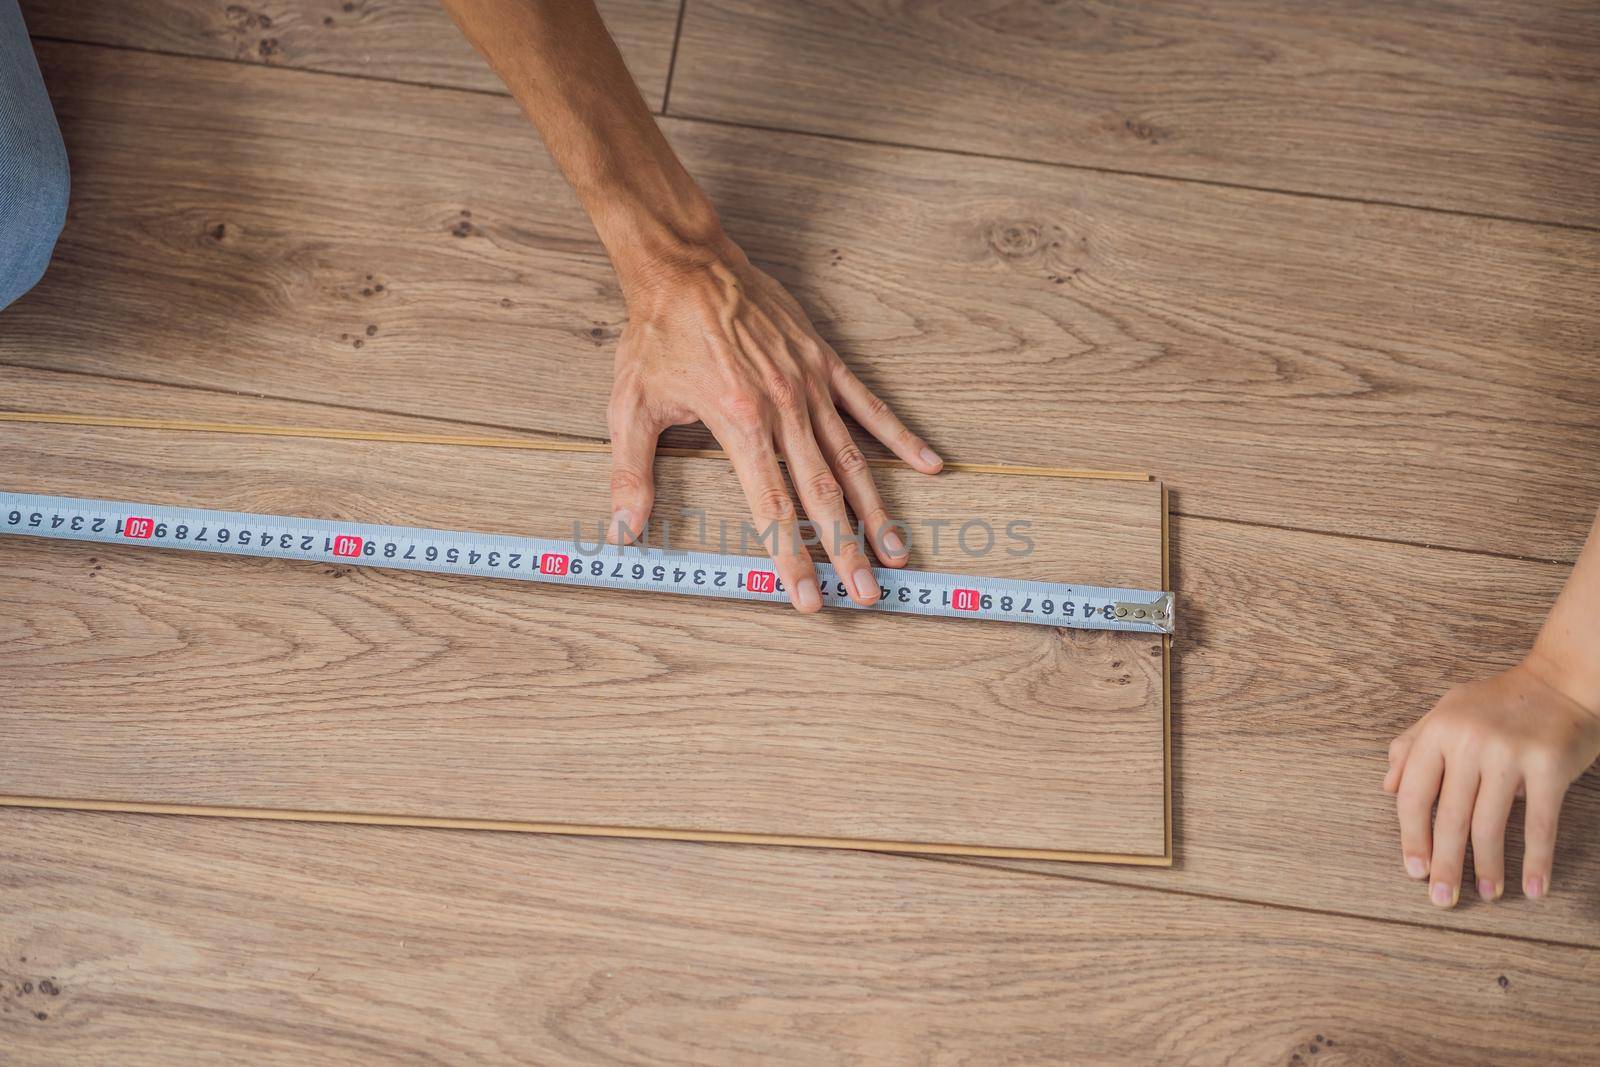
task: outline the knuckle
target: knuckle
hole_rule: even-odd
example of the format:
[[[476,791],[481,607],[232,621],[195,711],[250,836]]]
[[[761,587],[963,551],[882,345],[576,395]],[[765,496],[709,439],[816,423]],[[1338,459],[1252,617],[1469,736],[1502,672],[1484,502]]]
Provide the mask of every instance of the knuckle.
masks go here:
[[[839,485],[830,472],[822,471],[809,477],[806,484],[809,496],[819,505],[828,509],[843,504],[843,494]]]
[[[614,467],[610,475],[610,488],[614,494],[623,495],[638,495],[646,490],[647,486],[643,477],[636,471],[623,467]]]
[[[1474,847],[1481,853],[1485,847],[1498,848],[1505,824],[1493,814],[1479,814],[1474,816],[1471,826],[1471,834]]]
[[[840,476],[849,477],[861,474],[868,469],[868,464],[864,455],[859,448],[852,442],[841,447],[835,452],[833,466]]]
[[[1481,727],[1474,725],[1465,725],[1457,728],[1451,741],[1450,749],[1456,756],[1469,758],[1475,760],[1481,759],[1486,747],[1490,743],[1490,739]]]
[[[801,406],[802,392],[799,383],[789,376],[781,373],[770,374],[765,382],[767,394],[771,402],[777,409],[787,412],[795,411]]]
[[[1402,783],[1397,795],[1397,806],[1402,818],[1412,818],[1425,816],[1432,807],[1434,797],[1432,792],[1423,784],[1413,777],[1409,777]]]
[[[1478,750],[1481,762],[1487,770],[1498,772],[1510,767],[1514,763],[1515,755],[1512,743],[1501,734],[1493,733],[1480,738]]]
[[[872,419],[882,419],[892,417],[892,413],[887,402],[874,393],[869,393],[865,402],[865,410]]]
[[[729,393],[722,398],[719,405],[725,418],[738,431],[750,434],[758,433],[764,426],[764,408],[760,400],[751,393],[741,390]]]
[[[829,346],[819,338],[808,332],[796,342],[796,349],[806,366],[814,369],[831,370],[829,366],[829,358],[832,354]]]
[[[1523,754],[1522,763],[1526,778],[1547,784],[1555,782],[1559,778],[1563,756],[1559,750],[1550,745],[1541,743],[1531,747]]]
[[[786,521],[793,518],[795,513],[794,506],[787,491],[780,487],[773,486],[760,490],[757,495],[756,505],[759,517],[772,521]]]

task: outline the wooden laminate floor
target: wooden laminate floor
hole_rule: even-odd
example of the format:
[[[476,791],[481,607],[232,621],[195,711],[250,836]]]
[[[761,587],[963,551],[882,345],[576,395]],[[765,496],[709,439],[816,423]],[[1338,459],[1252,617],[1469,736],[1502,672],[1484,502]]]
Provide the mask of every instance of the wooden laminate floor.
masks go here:
[[[1598,12],[1587,4],[1074,4],[614,0],[602,7],[648,100],[750,254],[793,288],[846,358],[951,460],[1150,471],[1172,488],[1171,579],[1184,607],[1173,672],[1172,869],[58,811],[0,810],[0,1062],[681,1063],[1551,1064],[1593,1062],[1600,919],[1600,784],[1591,773],[1568,794],[1552,896],[1436,910],[1401,872],[1390,804],[1380,790],[1386,742],[1455,680],[1512,662],[1531,639],[1600,501],[1600,340]],[[70,222],[43,284],[0,317],[0,410],[388,434],[601,442],[609,357],[625,310],[597,242],[524,121],[430,0],[27,0],[23,5],[75,166]],[[7,457],[84,454],[155,431],[4,423]],[[51,670],[48,642],[94,614],[46,611],[0,622],[37,682]],[[96,752],[76,773],[128,774],[115,755],[43,723],[25,738],[39,754]],[[238,469],[279,445],[309,456],[328,444],[237,433],[207,440]],[[53,565],[1,543],[12,594]],[[292,785],[296,724],[272,757]],[[108,713],[94,743],[138,726]],[[156,747],[141,750],[152,782],[169,773]]]

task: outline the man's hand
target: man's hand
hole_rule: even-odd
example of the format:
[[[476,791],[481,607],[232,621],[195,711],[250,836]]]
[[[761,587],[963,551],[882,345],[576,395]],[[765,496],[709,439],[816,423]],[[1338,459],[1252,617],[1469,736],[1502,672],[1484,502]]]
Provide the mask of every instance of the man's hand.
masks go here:
[[[898,567],[908,558],[904,540],[893,531],[866,464],[839,416],[836,403],[917,470],[935,474],[943,464],[842,363],[784,288],[756,268],[724,234],[715,210],[673,152],[636,88],[591,0],[444,0],[454,20],[490,62],[543,135],[547,147],[573,186],[617,270],[630,318],[619,347],[609,417],[614,446],[612,538],[627,541],[639,534],[652,509],[652,462],[659,433],[668,426],[703,420],[730,454],[761,533],[774,528],[767,545],[795,607],[810,612],[822,605],[812,562],[797,533],[796,514],[776,458],[782,454],[805,509],[852,599],[863,605],[876,602],[880,590],[848,523],[845,503],[854,508],[879,559]]]
[[[1530,898],[1541,898],[1549,888],[1559,811],[1568,786],[1600,755],[1600,713],[1575,701],[1561,672],[1536,652],[1524,662],[1497,675],[1451,689],[1431,711],[1391,743],[1385,790],[1396,795],[1405,868],[1413,879],[1429,878],[1431,902],[1442,907],[1453,906],[1459,895],[1466,846],[1470,835],[1478,893],[1485,901],[1499,898],[1504,891],[1504,836],[1515,796],[1525,796],[1525,847],[1522,868],[1523,893]]]
[[[860,382],[815,330],[794,298],[725,238],[693,254],[631,272],[623,287],[629,298],[629,319],[619,344],[609,418],[613,447],[613,540],[625,543],[639,535],[653,508],[652,466],[658,438],[665,427],[703,421],[730,456],[763,539],[796,608],[807,613],[821,608],[815,569],[798,531],[796,512],[777,457],[783,456],[807,517],[853,600],[865,606],[877,601],[880,589],[859,540],[853,535],[846,505],[853,509],[878,558],[890,567],[903,566],[908,555],[904,539],[894,528],[867,464],[838,411],[840,406],[913,468],[933,475],[942,461]]]

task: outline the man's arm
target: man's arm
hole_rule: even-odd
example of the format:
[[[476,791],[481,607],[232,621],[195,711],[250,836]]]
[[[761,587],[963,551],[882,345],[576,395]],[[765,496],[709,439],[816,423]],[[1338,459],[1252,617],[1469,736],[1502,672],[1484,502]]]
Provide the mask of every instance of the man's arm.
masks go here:
[[[666,427],[703,421],[730,455],[759,529],[777,532],[767,543],[794,605],[804,612],[821,607],[814,568],[798,534],[795,511],[777,458],[781,453],[808,517],[854,600],[868,605],[879,597],[868,559],[850,532],[846,503],[856,511],[880,561],[902,567],[909,554],[838,411],[841,407],[906,462],[929,475],[941,469],[942,461],[845,367],[790,294],[751,262],[723,232],[715,210],[682,165],[654,121],[590,0],[444,0],[445,6],[470,41],[483,53],[536,126],[588,212],[618,274],[630,318],[619,343],[608,417],[613,444],[613,539],[626,542],[638,535],[651,512],[653,459],[659,435]]]
[[[1429,878],[1431,900],[1441,906],[1452,906],[1458,898],[1465,848],[1471,838],[1479,894],[1488,901],[1500,897],[1504,886],[1504,833],[1515,796],[1525,795],[1525,839],[1522,880],[1525,896],[1539,898],[1549,890],[1559,811],[1568,786],[1600,757],[1600,519],[1598,515],[1577,563],[1527,658],[1502,674],[1451,689],[1430,712],[1391,743],[1385,789],[1396,794],[1405,867],[1412,878]]]

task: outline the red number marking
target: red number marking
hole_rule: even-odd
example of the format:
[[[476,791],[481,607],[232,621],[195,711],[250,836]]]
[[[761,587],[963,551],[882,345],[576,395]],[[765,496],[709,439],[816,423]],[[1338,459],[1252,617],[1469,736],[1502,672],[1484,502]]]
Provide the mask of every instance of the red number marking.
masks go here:
[[[363,546],[363,538],[355,535],[338,535],[333,542],[333,554],[342,557],[355,557],[361,554]]]
[[[753,570],[748,572],[746,579],[746,586],[749,591],[755,593],[775,593],[777,579],[774,572],[758,571]]]
[[[154,524],[152,519],[143,517],[130,517],[124,522],[124,536],[130,538],[147,539],[152,537]]]
[[[973,611],[978,610],[980,603],[979,590],[966,588],[958,588],[952,591],[952,605],[956,610]]]
[[[542,574],[564,576],[568,574],[569,562],[569,556],[553,553],[546,553],[541,555],[539,569]]]

